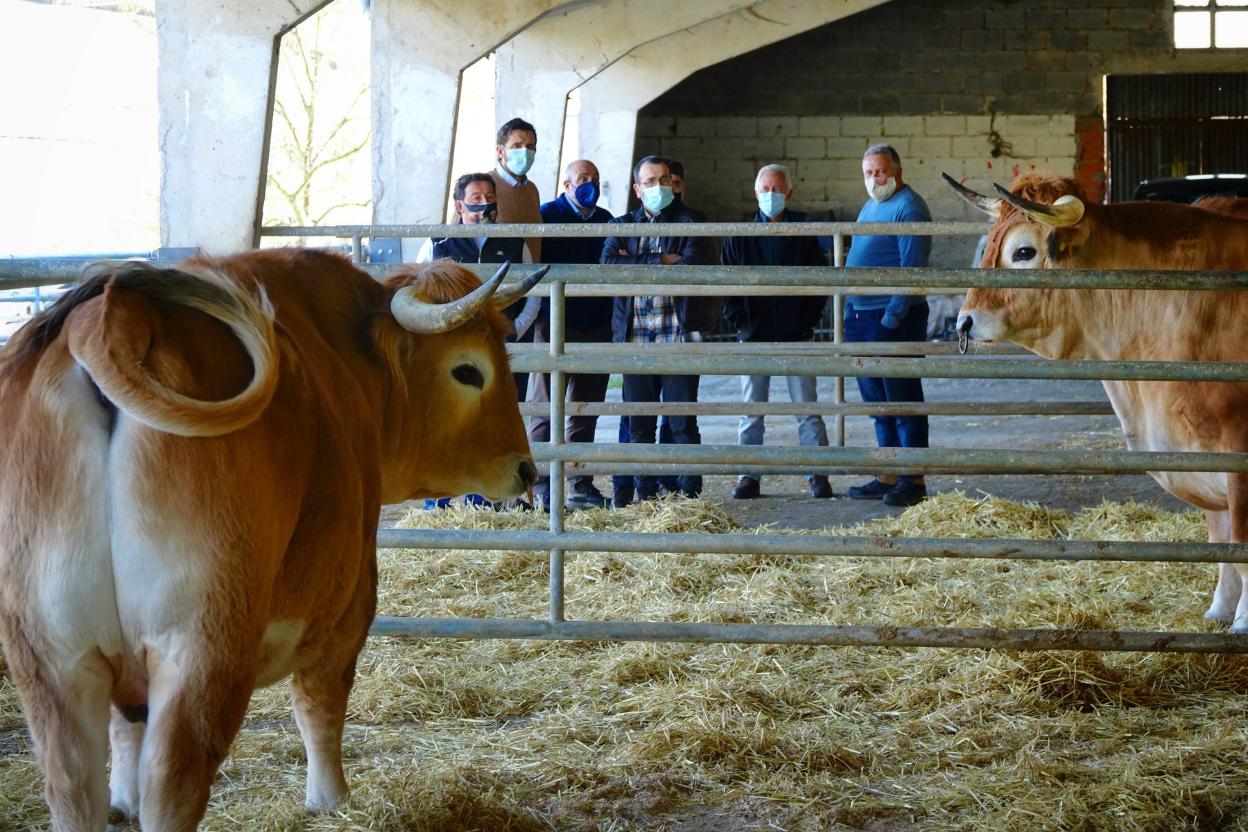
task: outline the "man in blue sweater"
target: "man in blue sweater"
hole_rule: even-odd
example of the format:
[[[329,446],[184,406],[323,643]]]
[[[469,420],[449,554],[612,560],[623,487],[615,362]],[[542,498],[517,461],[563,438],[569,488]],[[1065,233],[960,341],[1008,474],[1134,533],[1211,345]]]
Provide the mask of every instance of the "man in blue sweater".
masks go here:
[[[542,223],[597,224],[611,222],[612,214],[596,204],[601,193],[599,170],[589,160],[576,160],[566,167],[560,197],[541,206]],[[565,343],[609,343],[612,339],[611,324],[613,301],[611,297],[568,297],[565,301]],[[596,237],[546,238],[543,242],[543,256],[546,263],[598,264],[604,238]],[[604,402],[609,378],[607,374],[568,374],[567,378],[567,399],[579,402]],[[593,484],[593,476],[579,475],[568,478],[565,504],[570,508],[606,507],[607,499]],[[565,437],[567,442],[594,442],[598,416],[576,415],[569,417]],[[532,374],[529,402],[550,402],[550,374]],[[530,418],[529,437],[531,442],[547,442],[551,438],[549,414]],[[549,343],[549,299],[542,298],[542,312],[535,325],[534,342]],[[549,478],[541,475],[534,487],[535,496],[546,508],[549,504]]]
[[[925,340],[928,315],[927,299],[921,295],[850,295],[845,300],[845,341],[850,342],[909,342]],[[896,150],[888,144],[874,144],[865,151],[862,164],[868,199],[858,217],[857,222],[931,222],[931,215],[925,201],[903,182],[901,160]],[[846,262],[846,267],[922,267],[928,265],[932,238],[925,236],[855,235]],[[852,499],[880,499],[889,506],[911,506],[926,498],[926,487],[922,475],[880,476],[864,484],[847,489]],[[926,416],[873,416],[879,447],[928,447],[928,420]],[[924,402],[921,379],[859,378],[858,383],[863,402]]]

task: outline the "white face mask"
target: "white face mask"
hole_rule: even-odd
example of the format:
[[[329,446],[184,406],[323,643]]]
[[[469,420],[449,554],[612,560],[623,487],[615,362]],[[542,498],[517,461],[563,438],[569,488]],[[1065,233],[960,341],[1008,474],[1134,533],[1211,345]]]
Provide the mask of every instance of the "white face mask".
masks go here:
[[[864,180],[865,187],[869,197],[877,202],[884,202],[893,194],[896,188],[896,181],[894,177],[889,177],[884,184],[880,185],[875,184],[874,177],[866,177]]]

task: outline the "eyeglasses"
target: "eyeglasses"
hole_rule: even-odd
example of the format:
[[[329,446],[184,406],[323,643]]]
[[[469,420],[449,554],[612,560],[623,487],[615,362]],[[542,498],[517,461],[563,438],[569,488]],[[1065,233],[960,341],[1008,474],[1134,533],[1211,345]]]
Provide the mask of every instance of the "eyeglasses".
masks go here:
[[[640,183],[643,188],[647,188],[659,185],[672,186],[672,180],[670,176],[666,175],[659,177],[650,177],[643,180]]]

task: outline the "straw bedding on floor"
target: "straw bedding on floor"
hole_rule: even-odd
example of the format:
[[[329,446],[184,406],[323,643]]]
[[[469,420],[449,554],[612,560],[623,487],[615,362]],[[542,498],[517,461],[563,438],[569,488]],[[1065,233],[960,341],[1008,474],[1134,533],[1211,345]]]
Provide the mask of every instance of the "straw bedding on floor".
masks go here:
[[[361,657],[346,733],[346,765],[354,796],[337,815],[314,817],[303,810],[303,753],[284,684],[255,693],[247,722],[220,774],[203,828],[210,830],[951,830],[1248,830],[1247,660],[1242,657],[918,649],[371,639]],[[567,617],[702,621],[1215,630],[1202,619],[1215,578],[1213,565],[1190,565],[583,553],[568,556]],[[1138,504],[1107,504],[1075,514],[955,492],[940,495],[891,519],[824,532],[900,536],[1203,540],[1205,524],[1198,513],[1173,514]],[[545,617],[546,557],[543,553],[382,550],[380,614]],[[41,783],[8,675],[0,685],[0,829],[39,828],[47,823]],[[569,529],[743,532],[714,504],[667,499],[617,512],[587,511],[569,517]],[[410,515],[402,525],[477,528],[542,528],[544,517],[459,509]]]

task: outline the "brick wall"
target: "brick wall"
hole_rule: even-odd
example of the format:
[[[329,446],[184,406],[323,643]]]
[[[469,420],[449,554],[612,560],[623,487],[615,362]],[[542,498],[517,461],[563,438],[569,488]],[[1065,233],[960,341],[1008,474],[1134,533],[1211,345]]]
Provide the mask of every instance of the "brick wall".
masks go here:
[[[796,206],[853,219],[866,197],[861,182],[861,152],[872,141],[889,141],[902,155],[906,181],[928,200],[937,219],[976,219],[983,217],[956,198],[938,176],[944,170],[982,191],[1027,169],[1077,176],[1094,198],[1099,198],[1104,176],[1101,112],[1102,78],[1108,73],[1243,71],[1242,50],[1177,52],[1171,48],[1170,0],[892,0],[878,7],[700,71],[647,106],[639,118],[636,153],[659,152],[685,161],[691,202],[717,219],[738,219],[753,209],[752,181],[758,166],[770,162],[786,163],[796,171]],[[934,261],[944,266],[969,263],[974,241],[945,238],[934,247]]]

